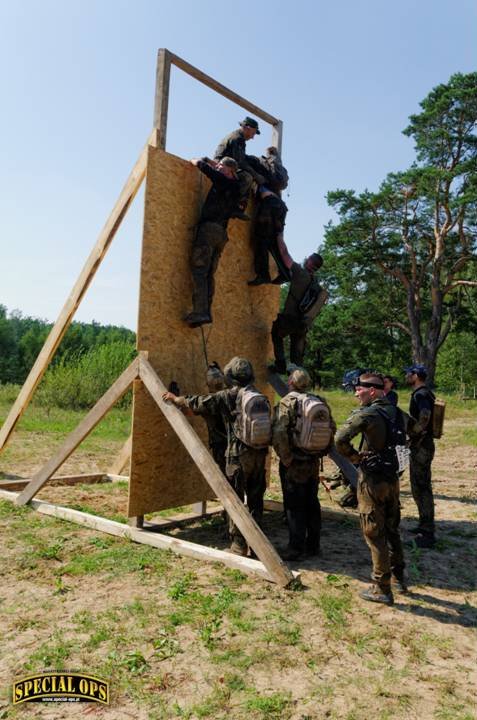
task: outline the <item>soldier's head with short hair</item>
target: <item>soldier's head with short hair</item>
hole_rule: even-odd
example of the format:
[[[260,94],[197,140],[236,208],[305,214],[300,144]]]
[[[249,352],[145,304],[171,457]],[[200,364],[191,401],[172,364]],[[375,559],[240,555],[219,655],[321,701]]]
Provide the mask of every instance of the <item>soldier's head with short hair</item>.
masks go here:
[[[311,388],[312,384],[311,378],[307,371],[303,368],[299,367],[295,367],[290,374],[288,380],[288,385],[291,390],[295,390],[299,392],[305,392]]]
[[[228,177],[236,178],[238,170],[238,164],[236,160],[230,157],[226,156],[221,158],[217,165],[216,169],[220,172]]]
[[[322,256],[317,253],[313,253],[305,259],[304,264],[305,269],[312,273],[313,273],[320,269],[323,264],[323,260]]]
[[[235,355],[227,364],[224,369],[225,382],[230,386],[237,385],[243,387],[253,382],[254,378],[254,374],[252,364],[247,359],[236,356]]]
[[[225,380],[224,375],[216,361],[213,361],[208,367],[206,374],[206,381],[208,388],[211,393],[217,392],[221,390],[225,387]]]
[[[381,373],[373,372],[367,372],[360,375],[355,384],[355,395],[358,399],[361,405],[369,405],[376,399],[384,397],[384,379]]]

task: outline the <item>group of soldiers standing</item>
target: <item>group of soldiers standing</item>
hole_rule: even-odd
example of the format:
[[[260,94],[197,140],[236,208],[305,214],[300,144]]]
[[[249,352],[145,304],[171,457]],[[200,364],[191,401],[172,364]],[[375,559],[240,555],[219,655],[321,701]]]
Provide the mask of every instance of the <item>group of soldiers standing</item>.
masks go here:
[[[320,553],[321,508],[318,496],[320,459],[335,448],[358,468],[357,500],[362,532],[372,555],[372,585],[360,594],[365,600],[393,605],[393,590],[406,593],[405,564],[400,534],[399,478],[409,461],[412,492],[420,513],[415,542],[417,547],[430,548],[435,544],[431,465],[434,453],[433,427],[434,397],[426,385],[426,369],[419,364],[406,368],[406,380],[413,390],[409,415],[399,408],[388,376],[368,370],[355,378],[354,387],[359,406],[338,431],[328,401],[312,391],[312,380],[303,366],[306,334],[327,296],[315,279],[315,272],[322,266],[322,257],[314,252],[300,265],[290,257],[283,236],[287,208],[280,196],[289,178],[276,148],[270,147],[260,159],[245,153],[246,142],[260,132],[257,121],[247,116],[237,129],[218,145],[214,160],[205,158],[191,162],[213,182],[201,212],[192,247],[193,310],[185,319],[191,328],[212,322],[211,308],[214,292],[214,275],[222,252],[228,240],[227,229],[229,218],[250,219],[246,212],[250,192],[255,192],[256,208],[252,234],[256,277],[247,283],[253,285],[291,283],[284,307],[271,326],[275,358],[271,371],[283,374],[287,369],[283,340],[290,336],[290,361],[287,392],[272,412],[268,398],[255,387],[253,366],[246,358],[233,357],[222,372],[217,363],[209,365],[206,378],[209,394],[181,396],[168,391],[162,398],[190,414],[202,416],[207,423],[210,449],[216,462],[259,526],[262,522],[266,481],[265,464],[270,444],[276,451],[289,537],[288,546],[280,551],[283,558],[291,561]],[[231,518],[227,519],[231,553],[255,556]],[[279,272],[273,281],[269,273],[269,253],[274,259]],[[358,449],[352,444],[355,437],[361,437]]]

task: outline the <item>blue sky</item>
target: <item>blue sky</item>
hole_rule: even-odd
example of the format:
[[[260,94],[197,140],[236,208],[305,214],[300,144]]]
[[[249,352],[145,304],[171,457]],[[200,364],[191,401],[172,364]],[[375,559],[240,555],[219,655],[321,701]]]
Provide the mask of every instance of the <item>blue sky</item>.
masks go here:
[[[151,129],[157,49],[164,46],[284,121],[283,159],[292,179],[285,199],[289,208],[285,237],[296,260],[317,248],[332,213],[325,202],[326,191],[338,188],[376,188],[388,172],[406,168],[413,159],[412,141],[400,133],[432,87],[448,80],[451,74],[475,70],[477,6],[474,0],[400,0],[399,4],[377,0],[347,0],[244,3],[210,0],[94,0],[0,0],[0,67],[3,107],[0,119],[2,171],[0,175],[0,209],[3,267],[0,303],[28,315],[55,320]],[[79,309],[75,319],[136,327],[143,195],[138,195]],[[212,153],[219,139],[236,127],[245,112],[173,67],[167,150],[186,158]],[[249,152],[258,155],[270,143],[271,129],[261,122],[262,134],[248,144]]]

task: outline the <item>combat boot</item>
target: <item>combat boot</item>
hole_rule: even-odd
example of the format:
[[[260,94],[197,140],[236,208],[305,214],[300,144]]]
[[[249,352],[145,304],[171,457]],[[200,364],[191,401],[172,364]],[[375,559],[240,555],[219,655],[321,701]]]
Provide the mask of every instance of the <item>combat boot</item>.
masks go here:
[[[434,535],[431,533],[420,532],[422,533],[417,534],[412,543],[415,543],[416,547],[422,549],[430,549],[434,548],[436,541]]]
[[[257,275],[255,278],[247,282],[248,286],[258,286],[264,284],[270,284],[271,280],[270,276],[263,276]]]
[[[364,600],[382,604],[390,605],[394,605],[394,599],[390,587],[388,592],[384,592],[378,585],[374,584],[367,589],[359,593],[360,597]]]
[[[247,545],[243,539],[238,538],[234,538],[231,543],[229,551],[234,554],[243,556],[247,556],[248,550]]]
[[[395,592],[402,594],[408,594],[408,586],[404,574],[400,574],[398,575],[393,575],[392,580],[392,586]]]
[[[204,324],[211,324],[212,320],[210,313],[201,313],[193,311],[187,315],[184,319],[187,324],[192,328],[198,327]]]
[[[288,546],[279,552],[282,559],[289,561],[295,561],[301,559],[303,556],[303,551],[296,548],[290,547],[292,546]]]

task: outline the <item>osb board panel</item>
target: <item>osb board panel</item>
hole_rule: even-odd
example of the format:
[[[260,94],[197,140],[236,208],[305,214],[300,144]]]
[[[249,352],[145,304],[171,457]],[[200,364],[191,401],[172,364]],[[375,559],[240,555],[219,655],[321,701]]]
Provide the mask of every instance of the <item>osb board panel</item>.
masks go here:
[[[206,367],[201,330],[189,328],[182,319],[190,311],[192,290],[189,263],[191,245],[201,206],[210,186],[209,180],[188,162],[159,149],[150,148],[148,158],[141,271],[137,347],[149,351],[149,360],[166,386],[174,379],[183,394],[206,393],[205,374]],[[216,359],[223,367],[232,356],[239,355],[249,358],[254,367],[258,387],[273,399],[273,394],[266,381],[266,363],[273,355],[270,330],[279,305],[279,288],[274,286],[247,287],[247,281],[253,277],[253,255],[250,244],[250,223],[234,220],[229,223],[229,241],[222,255],[216,275],[216,288],[212,311],[214,324],[203,326],[209,362]],[[140,383],[134,383],[133,432],[128,514],[132,517],[213,497],[207,484],[160,411]],[[206,425],[202,419],[193,416],[191,422],[203,441],[207,443]]]

